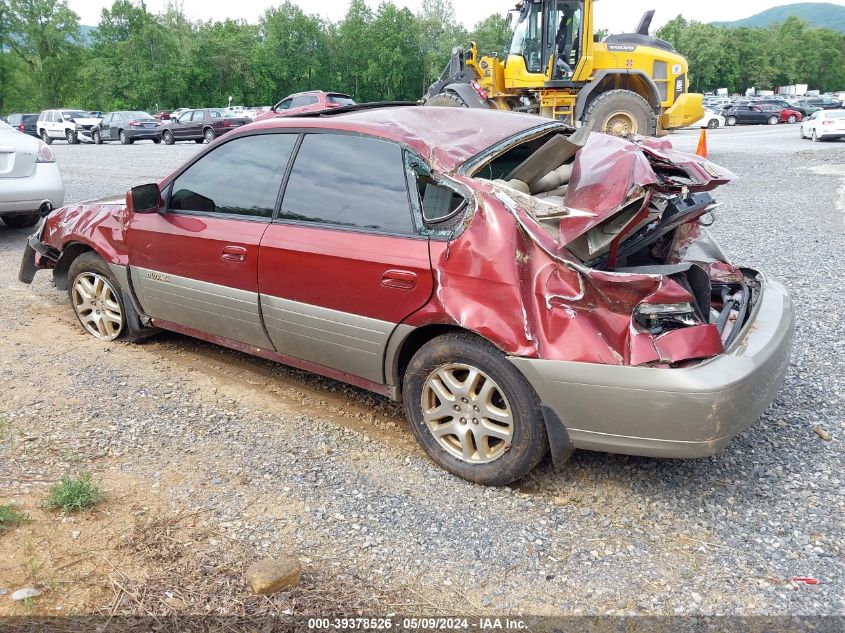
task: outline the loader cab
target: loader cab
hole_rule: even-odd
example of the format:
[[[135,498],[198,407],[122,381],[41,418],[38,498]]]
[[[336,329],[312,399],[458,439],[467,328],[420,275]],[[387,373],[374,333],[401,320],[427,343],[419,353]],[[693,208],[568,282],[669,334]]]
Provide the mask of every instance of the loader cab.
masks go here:
[[[573,79],[577,65],[582,56],[585,40],[592,38],[591,34],[584,32],[584,0],[526,0],[511,14],[514,31],[508,62],[509,70],[508,75],[518,77],[521,73],[515,68],[524,64],[526,74],[535,75],[531,81],[536,84],[538,80],[569,81]],[[543,75],[542,79],[535,76]]]

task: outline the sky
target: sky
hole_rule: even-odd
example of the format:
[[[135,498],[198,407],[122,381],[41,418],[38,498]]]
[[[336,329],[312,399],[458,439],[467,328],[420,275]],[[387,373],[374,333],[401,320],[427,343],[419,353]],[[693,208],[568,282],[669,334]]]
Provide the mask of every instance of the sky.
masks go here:
[[[606,28],[612,33],[632,31],[646,9],[656,9],[653,28],[657,28],[681,12],[686,18],[704,22],[717,21],[730,21],[751,16],[770,7],[790,3],[784,0],[708,0],[704,2],[687,3],[670,0],[596,0],[595,28]],[[217,20],[228,18],[239,19],[255,22],[267,8],[281,4],[281,0],[182,0],[185,13],[190,19]],[[475,23],[493,13],[505,14],[515,4],[515,0],[452,0],[457,18],[467,29],[471,29]],[[307,13],[315,13],[332,21],[339,21],[346,11],[350,0],[293,0]],[[81,24],[94,26],[98,23],[101,8],[111,6],[111,0],[68,0],[68,4],[81,18]],[[162,11],[168,0],[146,0],[147,8],[154,13]],[[422,0],[393,0],[394,4],[407,7],[416,12]],[[368,4],[375,9],[380,0],[367,0]],[[832,0],[838,4],[845,4],[845,0]]]

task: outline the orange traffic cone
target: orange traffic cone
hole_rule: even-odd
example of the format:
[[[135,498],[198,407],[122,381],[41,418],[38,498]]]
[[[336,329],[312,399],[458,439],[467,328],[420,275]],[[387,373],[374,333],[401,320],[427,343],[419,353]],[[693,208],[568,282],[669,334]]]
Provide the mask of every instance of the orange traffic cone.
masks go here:
[[[707,145],[706,132],[706,128],[702,128],[697,149],[695,153],[702,157],[707,158],[708,154]]]

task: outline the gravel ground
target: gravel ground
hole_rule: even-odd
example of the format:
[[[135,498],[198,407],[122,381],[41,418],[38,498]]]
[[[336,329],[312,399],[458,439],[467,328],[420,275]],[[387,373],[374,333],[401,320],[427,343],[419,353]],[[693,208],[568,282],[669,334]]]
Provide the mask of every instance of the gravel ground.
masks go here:
[[[716,194],[723,204],[713,231],[733,260],[765,270],[788,285],[797,309],[797,340],[785,386],[761,421],[712,459],[673,461],[580,452],[559,473],[547,462],[517,486],[493,489],[468,484],[435,467],[412,440],[395,405],[363,391],[180,336],[164,334],[142,345],[104,344],[82,334],[65,300],[42,272],[30,288],[15,281],[25,232],[0,228],[0,369],[4,391],[0,411],[8,437],[0,436],[0,503],[36,494],[71,468],[85,467],[109,490],[112,479],[130,480],[129,495],[162,497],[173,510],[202,511],[202,524],[215,535],[203,542],[204,551],[225,560],[227,550],[254,557],[292,552],[304,558],[303,585],[313,590],[330,581],[343,583],[344,591],[320,599],[273,597],[275,606],[312,614],[330,604],[343,611],[559,614],[845,614],[845,482],[843,472],[845,369],[841,260],[845,247],[845,143],[801,143],[795,126],[721,129],[709,133],[710,158],[741,176]],[[67,203],[124,191],[131,185],[161,178],[201,147],[196,145],[73,146],[53,145],[67,183]],[[694,149],[698,133],[690,130],[671,137],[679,149]],[[249,592],[240,587],[221,608],[243,610]],[[791,576],[818,577],[819,585],[792,587]],[[819,425],[833,438],[825,442],[813,430]]]

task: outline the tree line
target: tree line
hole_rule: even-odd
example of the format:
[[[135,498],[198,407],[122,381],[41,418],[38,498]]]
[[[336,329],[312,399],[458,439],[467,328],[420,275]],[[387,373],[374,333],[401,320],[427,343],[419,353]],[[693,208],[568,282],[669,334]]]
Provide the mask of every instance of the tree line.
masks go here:
[[[424,0],[417,14],[386,0],[373,10],[362,0],[351,0],[345,17],[336,23],[306,12],[289,0],[266,10],[255,25],[240,20],[194,21],[185,18],[181,0],[172,0],[161,14],[150,14],[142,0],[117,0],[103,11],[94,30],[81,29],[78,17],[63,0],[0,0],[0,112],[35,111],[50,107],[71,107],[91,110],[154,109],[227,105],[229,95],[235,104],[268,105],[295,91],[323,89],[349,93],[358,101],[418,99],[443,70],[454,47],[476,39],[482,52],[505,54],[511,37],[505,17],[492,14],[468,32],[456,20],[451,0]],[[845,35],[830,30],[810,28],[795,17],[771,28],[729,28],[688,21],[679,15],[656,32],[689,59],[691,90],[703,92],[723,87],[738,93],[751,86],[764,88],[804,82],[823,91],[845,89]]]
[[[492,15],[467,32],[456,20],[451,0],[424,0],[418,14],[387,1],[372,11],[363,0],[352,0],[343,19],[335,23],[307,13],[289,0],[266,10],[256,25],[239,20],[193,21],[186,19],[180,0],[172,0],[162,13],[154,15],[145,8],[143,1],[118,0],[102,11],[99,23],[87,34],[80,29],[79,17],[61,0],[0,0],[0,112],[35,111],[51,106],[101,110],[225,106],[230,95],[234,104],[270,105],[291,93],[315,88],[350,93],[357,101],[418,99],[444,69],[453,48],[475,38],[485,52],[502,54],[509,45],[510,33],[504,16]]]
[[[669,41],[690,63],[690,91],[704,92],[726,87],[733,93],[742,93],[749,88],[767,89],[799,83],[824,92],[845,90],[845,34],[825,28],[812,28],[796,17],[789,17],[782,23],[768,27],[726,27],[686,20],[680,14],[657,31],[657,37]]]

